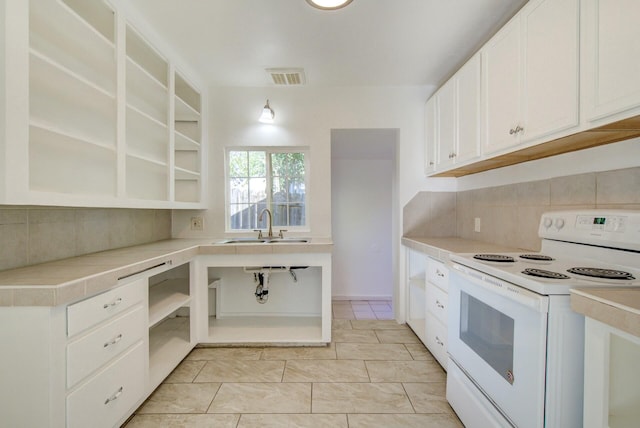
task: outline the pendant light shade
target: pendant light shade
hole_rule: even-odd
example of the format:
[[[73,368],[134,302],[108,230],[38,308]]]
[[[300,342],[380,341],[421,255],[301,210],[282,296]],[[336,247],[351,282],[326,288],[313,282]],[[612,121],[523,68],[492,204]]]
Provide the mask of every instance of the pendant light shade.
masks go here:
[[[269,100],[267,99],[266,103],[259,118],[259,122],[264,123],[269,123],[269,124],[274,122],[275,113],[271,108],[269,104]]]
[[[333,10],[342,8],[346,6],[352,2],[352,0],[306,0],[310,5],[316,8],[324,10]]]

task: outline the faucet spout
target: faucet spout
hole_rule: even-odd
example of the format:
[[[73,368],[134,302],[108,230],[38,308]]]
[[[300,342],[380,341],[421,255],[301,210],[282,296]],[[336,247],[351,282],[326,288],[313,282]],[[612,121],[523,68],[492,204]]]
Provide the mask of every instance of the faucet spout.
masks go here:
[[[261,212],[259,216],[258,221],[261,222],[263,218],[264,212],[268,213],[269,217],[269,221],[268,226],[269,224],[268,233],[268,238],[273,238],[272,225],[272,214],[270,210],[266,208],[261,211]]]

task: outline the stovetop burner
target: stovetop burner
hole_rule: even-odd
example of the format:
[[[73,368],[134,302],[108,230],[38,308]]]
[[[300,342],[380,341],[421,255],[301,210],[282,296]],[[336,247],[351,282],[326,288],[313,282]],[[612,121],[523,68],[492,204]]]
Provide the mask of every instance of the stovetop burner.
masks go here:
[[[528,260],[541,261],[551,261],[555,260],[555,259],[549,256],[541,254],[523,254],[518,257]]]
[[[585,267],[575,267],[567,270],[569,272],[574,274],[586,276],[596,278],[611,279],[616,280],[633,280],[636,278],[628,272],[617,270],[597,268]]]
[[[483,261],[499,262],[502,263],[514,262],[515,260],[513,257],[499,254],[477,254],[472,257],[474,258]]]
[[[524,270],[521,273],[531,276],[543,278],[556,279],[569,279],[570,277],[564,274],[556,272],[539,269],[532,268],[528,268]]]

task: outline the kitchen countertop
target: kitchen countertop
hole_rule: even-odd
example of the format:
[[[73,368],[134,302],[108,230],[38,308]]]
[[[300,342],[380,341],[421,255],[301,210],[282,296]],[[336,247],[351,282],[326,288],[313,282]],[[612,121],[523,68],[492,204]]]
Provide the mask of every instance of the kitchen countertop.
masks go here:
[[[307,243],[283,243],[273,244],[255,243],[221,244],[221,239],[210,238],[206,239],[173,239],[96,253],[19,268],[0,271],[0,306],[55,306],[65,304],[97,294],[115,286],[119,278],[140,272],[169,261],[176,266],[189,261],[199,255],[234,254],[276,254],[299,253],[324,253],[332,251],[332,241],[328,239],[313,238]]]
[[[640,287],[609,287],[605,288],[595,288],[571,289],[571,309],[588,317],[604,323],[638,337],[640,337]]]
[[[401,241],[403,245],[426,254],[447,263],[450,253],[469,253],[492,252],[502,253],[503,252],[513,252],[524,251],[521,249],[491,243],[454,237],[440,237],[436,238],[414,237],[403,236]]]

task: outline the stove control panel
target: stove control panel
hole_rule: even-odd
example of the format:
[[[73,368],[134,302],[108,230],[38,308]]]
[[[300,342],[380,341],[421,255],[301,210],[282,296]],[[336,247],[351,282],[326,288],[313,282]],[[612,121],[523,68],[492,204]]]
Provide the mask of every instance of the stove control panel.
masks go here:
[[[614,232],[619,232],[621,233],[625,231],[627,216],[613,216],[615,215],[608,216],[578,215],[576,219],[576,228],[586,230],[604,230]]]
[[[542,215],[539,226],[538,235],[542,238],[607,247],[640,251],[640,210],[596,210],[548,212]]]

